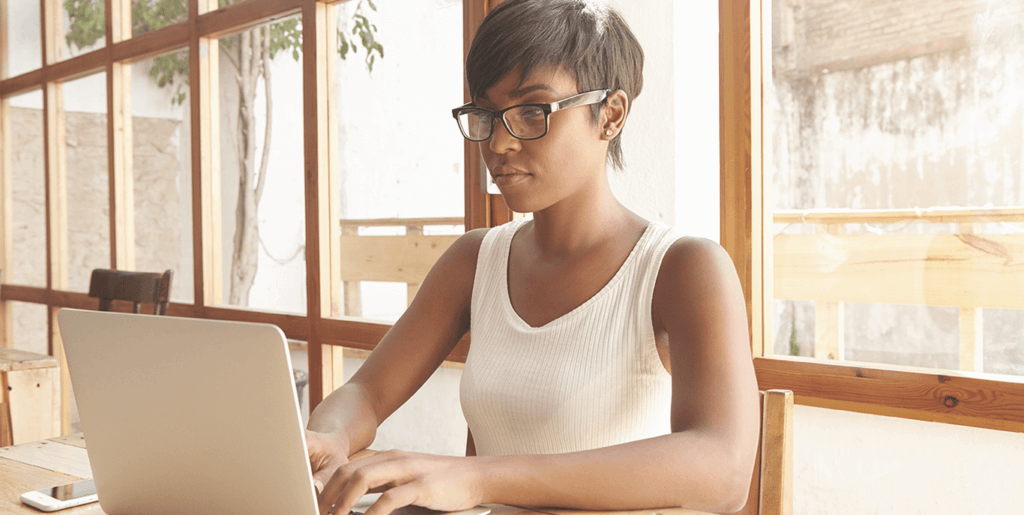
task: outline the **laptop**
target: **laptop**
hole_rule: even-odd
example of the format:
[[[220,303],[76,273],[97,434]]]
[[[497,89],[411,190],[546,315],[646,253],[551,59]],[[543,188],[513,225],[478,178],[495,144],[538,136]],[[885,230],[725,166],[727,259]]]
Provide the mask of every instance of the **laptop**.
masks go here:
[[[228,513],[317,515],[317,504],[286,340],[281,330],[275,325],[68,309],[59,310],[58,320],[100,506],[106,514],[224,515]],[[480,507],[460,514],[483,515],[490,510]],[[365,511],[373,497],[366,497],[355,509]],[[409,508],[416,513],[438,513],[420,508]]]

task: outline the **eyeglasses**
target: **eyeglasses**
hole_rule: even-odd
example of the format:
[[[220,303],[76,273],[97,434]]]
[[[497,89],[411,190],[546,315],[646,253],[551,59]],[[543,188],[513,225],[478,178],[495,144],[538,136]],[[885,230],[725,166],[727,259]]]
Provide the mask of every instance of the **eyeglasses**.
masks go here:
[[[534,140],[545,136],[548,130],[549,118],[550,113],[560,110],[602,102],[612,90],[595,90],[576,95],[557,102],[549,103],[531,103],[512,106],[499,111],[494,111],[469,104],[451,110],[464,137],[471,141],[478,142],[488,140],[492,135],[496,120],[500,119],[511,136],[521,140]]]

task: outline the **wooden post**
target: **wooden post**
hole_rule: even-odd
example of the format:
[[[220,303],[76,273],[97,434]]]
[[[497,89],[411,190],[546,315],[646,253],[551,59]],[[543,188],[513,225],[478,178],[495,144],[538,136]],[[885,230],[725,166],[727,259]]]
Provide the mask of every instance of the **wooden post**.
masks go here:
[[[314,0],[305,0],[302,9],[303,43],[303,107],[305,135],[305,191],[307,290],[307,316],[310,324],[308,354],[310,375],[309,382],[309,398],[312,411],[324,397],[340,385],[342,350],[321,342],[321,321],[336,314],[340,305],[340,265],[332,265],[332,250],[340,247],[338,226],[340,207],[338,196],[338,179],[332,168],[332,140],[337,135],[332,127],[328,76],[333,68],[328,64],[334,57],[333,44],[336,31],[335,9]]]
[[[361,317],[361,302],[360,281],[343,280],[344,292],[344,313],[346,316]],[[342,235],[351,236],[358,236],[358,226],[346,225],[342,227]],[[338,261],[336,256],[334,260]]]
[[[125,270],[135,270],[135,247],[132,137],[131,94],[131,63],[108,62],[106,67],[107,101],[107,130],[110,218],[110,250],[111,268]],[[129,0],[105,0],[106,42],[107,49],[131,37],[131,8]]]
[[[218,43],[216,39],[199,37],[197,20],[199,15],[217,9],[217,0],[189,0],[189,44],[192,162],[193,245],[195,304],[200,307],[221,304],[223,291],[221,247],[219,120]]]
[[[845,360],[844,328],[844,302],[815,301],[815,343],[814,356],[819,359],[838,360]],[[816,233],[838,236],[844,233],[844,224],[817,224]]]
[[[420,287],[420,283],[407,283],[407,306],[412,302]],[[423,225],[406,225],[406,236],[415,235],[423,235]]]
[[[983,315],[982,308],[976,307],[960,307],[959,312],[959,340],[960,346],[959,369],[965,371],[983,372]],[[960,234],[975,234],[980,227],[975,223],[959,223]]]
[[[13,266],[13,212],[11,130],[9,102],[7,98],[0,98],[0,271],[6,271],[9,279]],[[8,76],[8,41],[7,14],[7,0],[0,0],[0,80]],[[0,347],[13,347],[13,329],[12,306],[0,298]],[[4,424],[0,420],[0,427]]]
[[[68,282],[67,227],[66,127],[62,83],[45,83],[43,89],[43,112],[46,222],[47,290],[66,290]],[[50,304],[48,308],[48,353],[58,359],[60,371],[61,434],[70,433],[70,379],[56,318],[58,307]],[[60,52],[61,16],[60,3],[54,0],[41,0],[43,66],[55,63],[59,58]]]
[[[769,192],[764,156],[764,136],[762,100],[762,83],[763,59],[770,57],[770,51],[762,55],[763,26],[770,23],[770,15],[763,21],[762,14],[767,9],[760,0],[743,1],[719,0],[720,37],[720,139],[721,173],[720,205],[721,243],[731,256],[736,268],[747,304],[751,348],[753,356],[763,356],[765,348],[771,348],[771,302],[773,298],[771,278],[764,274],[765,265],[771,263],[771,224]]]

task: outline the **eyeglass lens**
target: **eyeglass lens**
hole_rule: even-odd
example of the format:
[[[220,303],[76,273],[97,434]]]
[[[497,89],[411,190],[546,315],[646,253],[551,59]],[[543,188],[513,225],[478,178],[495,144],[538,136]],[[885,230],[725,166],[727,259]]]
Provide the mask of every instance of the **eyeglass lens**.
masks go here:
[[[526,105],[510,109],[504,113],[504,119],[506,126],[514,137],[522,139],[534,139],[543,136],[546,131],[546,119],[544,110],[538,107]],[[495,119],[492,112],[479,110],[461,112],[458,120],[466,136],[473,141],[482,141],[488,139],[491,135]]]

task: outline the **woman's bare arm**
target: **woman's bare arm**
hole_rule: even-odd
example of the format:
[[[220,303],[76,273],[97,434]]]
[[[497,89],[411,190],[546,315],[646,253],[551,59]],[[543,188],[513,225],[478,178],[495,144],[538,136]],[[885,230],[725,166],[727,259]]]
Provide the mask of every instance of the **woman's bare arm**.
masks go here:
[[[348,382],[325,398],[312,413],[307,428],[311,431],[345,437],[343,443],[349,455],[368,446],[374,439],[377,427],[420,388],[469,329],[470,302],[478,252],[485,230],[474,230],[460,237],[442,256],[428,274],[414,300],[402,316],[387,333],[366,361]]]
[[[657,283],[652,310],[656,328],[662,328],[669,338],[673,387],[672,434],[595,450],[567,454],[458,458],[427,456],[398,452],[386,452],[342,467],[323,495],[337,504],[334,513],[345,513],[366,491],[385,491],[366,515],[383,515],[408,503],[443,510],[464,509],[480,503],[544,506],[597,510],[635,509],[677,506],[720,512],[740,510],[746,498],[753,469],[759,431],[758,396],[750,352],[745,304],[732,261],[720,246],[707,240],[688,238],[676,242],[665,257]]]

